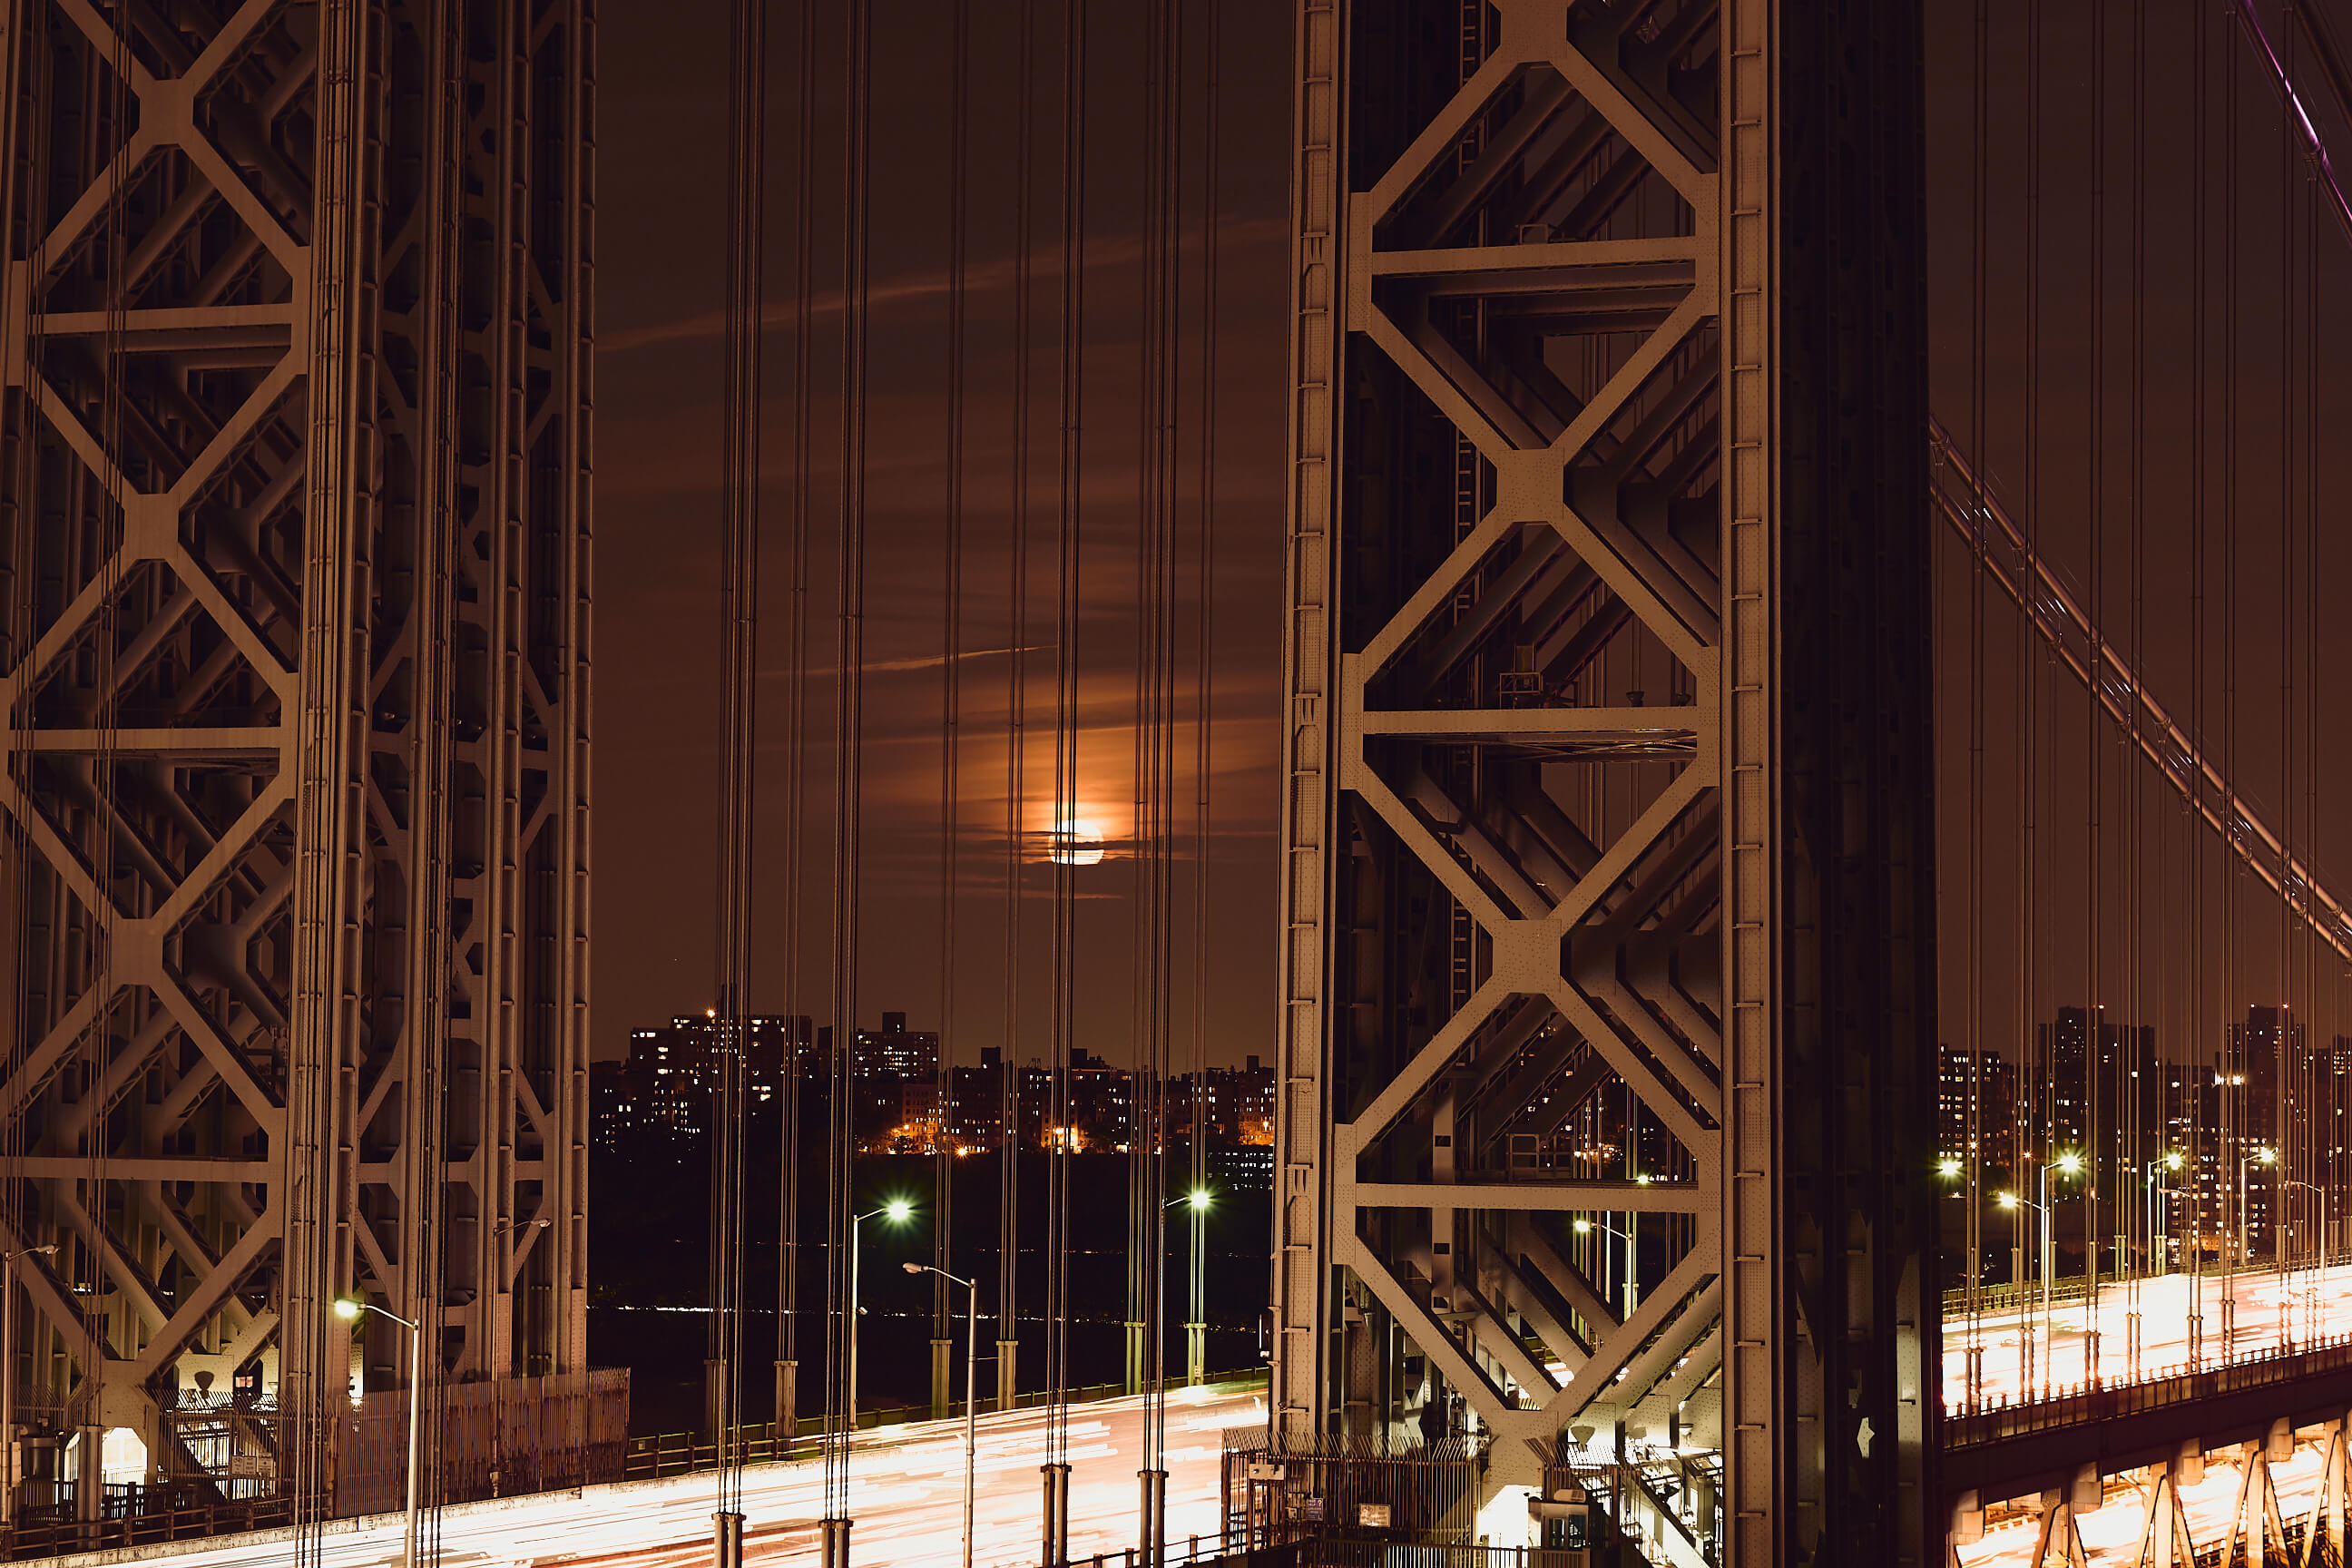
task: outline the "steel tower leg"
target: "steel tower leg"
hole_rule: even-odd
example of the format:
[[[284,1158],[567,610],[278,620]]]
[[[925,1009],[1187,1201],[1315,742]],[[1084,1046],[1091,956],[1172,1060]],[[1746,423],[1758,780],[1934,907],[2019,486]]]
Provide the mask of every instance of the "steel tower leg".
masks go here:
[[[1305,0],[1298,36],[1272,1411],[1276,1442],[1347,1430],[1403,1436],[1420,1399],[1456,1392],[1494,1442],[1485,1487],[1495,1521],[1573,1447],[1721,1448],[1721,1507],[1642,1510],[1696,1552],[1703,1530],[1738,1564],[1809,1561],[1825,1540],[1858,1561],[1924,1563],[1936,1546],[1926,1473],[1936,1405],[1927,1163],[1934,1071],[1917,7],[1790,0],[1566,5],[1559,0]]]
[[[173,1430],[174,1385],[279,1394],[284,1484],[323,1508],[336,1484],[324,1433],[352,1368],[331,1300],[356,1291],[428,1318],[436,1356],[456,1379],[585,1370],[587,795],[593,37],[592,0],[415,0],[147,12],[30,0],[9,11],[6,189],[16,318],[6,340],[0,660],[0,811],[27,968],[0,1057],[0,1118],[15,1202],[0,1250],[58,1246],[17,1269],[30,1310],[21,1417],[48,1426],[136,1427],[167,1479],[202,1478]],[[404,1331],[373,1326],[356,1361],[371,1387],[413,1380]],[[118,1303],[92,1320],[77,1287]]]

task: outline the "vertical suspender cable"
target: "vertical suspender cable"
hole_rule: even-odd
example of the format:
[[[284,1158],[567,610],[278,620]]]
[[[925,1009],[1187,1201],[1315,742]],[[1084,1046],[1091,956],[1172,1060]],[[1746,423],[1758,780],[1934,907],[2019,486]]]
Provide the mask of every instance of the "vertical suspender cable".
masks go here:
[[[1177,430],[1181,46],[1181,8],[1173,0],[1153,0],[1147,49],[1148,93],[1145,352],[1144,531],[1150,549],[1139,581],[1150,588],[1142,623],[1149,645],[1141,669],[1147,690],[1138,717],[1142,780],[1139,857],[1145,906],[1138,911],[1144,940],[1143,1027],[1139,1037],[1136,1146],[1142,1157],[1136,1173],[1143,1212],[1140,1384],[1144,1398],[1139,1561],[1144,1568],[1159,1568],[1165,1546],[1165,1302],[1168,1247],[1166,1092],[1170,1033],[1175,642],[1175,496]]]
[[[2284,114],[2279,121],[2279,957],[2270,1035],[2270,1101],[2260,1110],[2272,1132],[2273,1158],[2264,1163],[2270,1177],[2270,1257],[2276,1266],[2286,1262],[2286,1184],[2298,1138],[2288,1138],[2286,1109],[2293,1056],[2285,1040],[2294,1019],[2287,1004],[2294,980],[2288,973],[2295,923],[2295,594],[2293,582],[2295,550],[2295,137]],[[2287,28],[2288,61],[2294,61],[2294,28]],[[2286,1333],[2286,1312],[2281,1307],[2278,1333]]]
[[[2207,226],[2210,157],[2209,24],[2204,7],[2189,10],[2193,69],[2191,220],[2190,398],[2190,708],[2192,733],[2204,744],[2206,682],[2209,443],[2206,414],[2210,374],[2208,332],[2210,240]],[[2200,1047],[2209,1024],[2209,962],[2205,940],[2206,848],[2201,826],[2206,805],[2207,769],[2193,769],[2194,795],[2189,805],[2188,1014],[2190,1025],[2181,1047],[2182,1104],[2189,1119],[2186,1151],[2195,1205],[2190,1233],[2196,1255],[2182,1258],[2190,1279],[2187,1337],[2190,1371],[2202,1362],[2202,1247],[2210,1219],[2204,1202],[2204,1054]]]
[[[940,996],[934,1121],[935,1177],[931,1401],[934,1416],[948,1415],[954,1312],[950,1292],[953,1142],[948,1126],[952,1088],[952,1049],[955,1039],[956,917],[959,889],[960,798],[961,619],[963,561],[965,345],[969,161],[970,0],[954,0],[952,14],[952,75],[950,130],[947,463],[944,531],[941,788]]]
[[[2238,410],[2238,260],[2240,195],[2238,68],[2234,51],[2225,51],[2223,61],[2222,385],[2222,670],[2223,773],[2234,793],[2240,774],[2237,752],[2238,595],[2237,591]],[[2221,1141],[2217,1183],[2223,1220],[2223,1250],[2234,1267],[2243,1267],[2243,1215],[2235,1187],[2236,1164],[2248,1151],[2243,1122],[2243,1038],[2238,1027],[2242,991],[2238,970],[2242,858],[2225,854],[2220,950],[2221,1071],[2216,1074]],[[2220,1332],[2225,1358],[2233,1329],[2235,1289],[2225,1280]],[[2224,803],[2232,832],[2241,816],[2235,798]]]
[[[2106,84],[2109,64],[2105,3],[2094,4],[2090,86],[2092,171],[2087,212],[2091,225],[2087,427],[2090,629],[2089,671],[2083,737],[2087,755],[2087,916],[2084,1138],[2082,1191],[2087,1299],[2084,1375],[2086,1384],[2096,1379],[2098,1279],[2100,1274],[2099,1184],[2112,1175],[2101,1156],[2104,1106],[2100,1065],[2105,1038],[2103,807],[2105,780],[2104,724],[2105,563],[2105,289],[2107,218],[2105,206],[2105,180],[2109,144]],[[2051,1227],[2054,1250],[2057,1233],[2053,1216]]]
[[[1205,1379],[1205,1205],[1199,1198],[1209,1191],[1206,1158],[1209,1006],[1213,719],[1217,329],[1219,215],[1218,147],[1221,0],[1205,0],[1204,84],[1199,434],[1198,652],[1195,675],[1195,781],[1193,923],[1194,982],[1190,1078],[1190,1190],[1197,1200],[1188,1205],[1190,1279],[1187,1327],[1187,1383],[1197,1386]]]
[[[1972,522],[1973,550],[1969,567],[1970,671],[1969,740],[1969,915],[1966,945],[1968,970],[1964,1147],[1945,1152],[1963,1162],[1965,1304],[1972,1343],[1978,1335],[1981,1241],[1983,1047],[1985,740],[1986,726],[1985,546],[1988,529]],[[1982,476],[1991,451],[1987,426],[1989,311],[1988,307],[1989,60],[1990,0],[1977,0],[1973,20],[1971,190],[1971,259],[1970,439],[1977,456],[1972,473]],[[1987,511],[1979,476],[1971,499],[1980,520]]]
[[[112,993],[113,922],[143,914],[136,889],[118,889],[116,874],[119,824],[117,659],[121,651],[130,445],[125,441],[128,302],[125,268],[131,135],[130,17],[122,13],[108,22],[109,77],[104,132],[97,155],[107,158],[106,224],[102,247],[93,247],[92,263],[105,268],[94,280],[105,300],[100,437],[101,497],[96,509],[99,609],[94,620],[90,722],[96,730],[86,851],[95,895],[87,994],[99,1000],[74,1049],[85,1113],[83,1132],[91,1215],[71,1272],[95,1296],[105,1289],[108,1147],[110,1121],[107,1074],[116,1007]],[[74,1479],[76,1515],[86,1522],[102,1517],[102,1474],[94,1449],[110,1373],[109,1313],[91,1310],[85,1317],[79,1394],[81,1466]],[[333,1447],[320,1390],[312,1477],[323,1516],[331,1489],[322,1481]],[[313,1192],[322,1190],[334,1151],[322,1147],[312,1170]],[[328,1289],[332,1289],[331,1249],[321,1249]]]
[[[454,672],[448,660],[420,657],[415,661],[411,730],[410,949],[406,1079],[407,1222],[402,1236],[407,1317],[428,1327],[414,1377],[423,1378],[420,1436],[425,1453],[445,1452],[448,1414],[437,1341],[449,1250],[443,1171],[447,1037],[451,725]],[[433,0],[424,46],[426,68],[423,298],[427,345],[420,370],[420,443],[412,617],[414,645],[420,652],[447,640],[454,613],[457,497],[464,110],[464,41],[455,0]],[[416,1547],[420,1561],[436,1561],[440,1548],[442,1475],[437,1465],[426,1470]]]
[[[0,1003],[0,1072],[14,1077],[31,1041],[46,1033],[54,1019],[49,1012],[35,1016],[29,973],[36,952],[32,934],[36,892],[29,833],[16,814],[0,812],[0,938],[8,942],[2,980],[14,982]],[[5,520],[7,548],[0,570],[0,669],[16,670],[37,643],[37,558],[41,531],[40,474],[35,442],[21,437],[12,442]],[[18,9],[0,36],[0,218],[13,223],[21,213],[27,234],[40,234],[47,216],[38,181],[26,175],[47,165],[49,116],[21,112],[22,74],[34,66],[35,48]],[[37,1244],[27,1229],[25,1175],[26,1118],[12,1114],[0,1128],[0,1247],[16,1252]],[[19,1268],[39,1266],[37,1258],[19,1258],[14,1266],[0,1263],[0,1313],[10,1318],[5,1360],[0,1360],[0,1442],[5,1441],[23,1405],[25,1385],[17,1374],[26,1343],[16,1336]],[[44,363],[40,310],[28,310],[21,352],[27,365]],[[13,1524],[17,1517],[15,1477],[0,1475],[0,1526]],[[0,711],[0,722],[17,734],[31,727],[29,708]],[[9,420],[29,422],[37,416],[21,394],[5,412]]]
[[[782,942],[786,991],[780,1100],[779,1232],[773,1433],[778,1453],[787,1451],[795,1434],[798,1405],[799,1207],[804,1079],[815,1041],[808,1024],[803,950],[805,908],[805,744],[807,705],[807,578],[811,484],[814,294],[814,193],[815,164],[816,16],[820,0],[802,0],[798,64],[794,236],[793,487],[791,521],[783,862],[784,914]]]
[[[2157,1064],[2142,1061],[2139,1053],[2149,1012],[2142,986],[2145,891],[2141,742],[2147,649],[2144,619],[2145,572],[2147,244],[2147,0],[2134,0],[2132,25],[2131,262],[2130,395],[2128,416],[2129,641],[2134,668],[2128,743],[2123,750],[2125,979],[2128,1005],[2116,1072],[2117,1133],[2124,1162],[2116,1169],[2117,1273],[2131,1280],[2126,1337],[2127,1374],[2137,1374],[2139,1338],[2137,1272],[2131,1267],[2129,1237],[2153,1235],[2144,1215],[2136,1224],[2129,1218],[2150,1196],[2144,1176],[2151,1152],[2141,1141],[2145,1081]]]
[[[999,1066],[1000,1158],[997,1402],[999,1410],[1011,1410],[1017,1394],[1019,1163],[1022,1147],[1020,1037],[1021,954],[1026,842],[1025,726],[1027,669],[1030,422],[1033,370],[1032,274],[1034,176],[1034,26],[1036,0],[1021,0],[1013,246],[1014,340],[1011,488],[1010,637],[1007,734],[1003,1021]]]
[[[1059,534],[1055,768],[1054,807],[1053,1059],[1050,1064],[1047,1264],[1048,1402],[1045,1426],[1044,1568],[1064,1568],[1067,1556],[1069,1299],[1068,1294],[1069,1068],[1074,1034],[1075,863],[1077,848],[1078,646],[1082,522],[1084,332],[1085,102],[1086,0],[1065,0],[1060,420]]]
[[[833,1032],[829,1055],[827,1429],[824,1470],[823,1556],[825,1568],[848,1568],[850,1534],[848,1467],[855,1424],[853,1273],[851,1054],[856,1023],[861,884],[860,853],[866,410],[867,225],[870,69],[870,0],[849,0],[846,35],[841,437],[836,626],[836,703],[833,906]]]
[[[730,121],[726,388],[722,485],[723,709],[719,774],[716,1004],[709,1257],[710,1322],[706,1405],[716,1450],[717,1494],[713,1546],[719,1568],[735,1568],[742,1552],[741,1335],[744,1233],[743,1117],[751,1011],[748,993],[751,959],[756,763],[761,304],[763,248],[766,37],[764,0],[734,0]]]
[[[2021,739],[2018,931],[2019,1011],[2017,1047],[2026,1059],[2017,1099],[2013,1180],[2021,1193],[2028,1182],[2027,1161],[2045,1154],[2050,1141],[2035,1073],[2041,952],[2035,920],[2039,878],[2036,838],[2041,758],[2039,701],[2042,674],[2050,657],[2035,626],[2041,614],[2038,590],[2030,586],[2021,622],[2018,664]],[[2023,439],[2025,557],[2020,580],[2029,585],[2037,582],[2041,484],[2039,421],[2042,140],[2041,7],[2028,5],[2025,110],[2026,257],[2023,320]],[[2011,1210],[2011,1238],[2010,1282],[2012,1300],[2021,1300],[2026,1282],[2027,1238],[2034,1233],[2022,1205]],[[2020,1390],[2032,1386],[2034,1333],[2018,1333]]]
[[[2304,596],[2304,724],[2306,844],[2302,858],[2305,866],[2316,865],[2320,836],[2318,808],[2320,678],[2323,668],[2318,651],[2320,482],[2317,368],[2324,292],[2318,288],[2319,242],[2318,191],[2314,182],[2305,182],[2304,350],[2302,395],[2305,444],[2304,561],[2300,575]],[[2305,918],[2297,927],[2304,952],[2302,999],[2308,1084],[2305,1103],[2315,1118],[2321,1103],[2314,1097],[2336,1053],[2323,1050],[2317,1001],[2323,949],[2314,925],[2317,911],[2306,888],[2302,898]],[[2306,1182],[2314,1184],[2310,1197],[2316,1261],[2327,1260],[2329,1205],[2323,1199],[2333,1188],[2333,1160],[2321,1163],[2317,1139],[2306,1138]],[[2306,1321],[2306,1336],[2319,1332],[2321,1325]]]

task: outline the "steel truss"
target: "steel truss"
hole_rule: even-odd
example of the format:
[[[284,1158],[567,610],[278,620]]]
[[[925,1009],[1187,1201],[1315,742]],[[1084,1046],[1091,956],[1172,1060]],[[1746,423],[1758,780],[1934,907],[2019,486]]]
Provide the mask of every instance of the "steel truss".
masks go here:
[[[5,589],[0,673],[9,899],[0,964],[17,1007],[0,1049],[1,1248],[58,1247],[17,1261],[15,1385],[23,1426],[136,1428],[154,1475],[188,1473],[160,1412],[236,1386],[322,1432],[349,1377],[404,1387],[408,1335],[377,1319],[355,1344],[329,1306],[355,1290],[425,1321],[440,1375],[464,1381],[584,1370],[593,40],[591,0],[257,0],[158,6],[26,0],[7,12]],[[315,1498],[322,1457],[299,1450],[277,1461]]]
[[[1495,1437],[1486,1489],[1539,1485],[1546,1468],[1698,1449],[1675,1507],[1655,1510],[1672,1561],[1805,1562],[1832,1531],[1843,1561],[1917,1562],[1937,1550],[1925,1475],[1935,1405],[1925,1180],[1933,1065],[1925,398],[1919,379],[1917,18],[1905,7],[1747,0],[1307,0],[1298,29],[1292,422],[1273,1415],[1280,1433],[1397,1435],[1452,1390]]]

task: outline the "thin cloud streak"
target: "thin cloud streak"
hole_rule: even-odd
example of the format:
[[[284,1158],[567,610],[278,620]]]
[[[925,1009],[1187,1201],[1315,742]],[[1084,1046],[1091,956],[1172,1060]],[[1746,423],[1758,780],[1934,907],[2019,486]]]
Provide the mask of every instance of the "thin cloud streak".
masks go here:
[[[727,329],[724,310],[712,310],[684,318],[612,332],[597,341],[599,357],[654,345],[721,338]],[[945,297],[950,286],[948,273],[943,271],[901,277],[868,286],[868,308],[892,306]],[[1108,241],[1092,240],[1087,247],[1087,270],[1117,268],[1129,273],[1141,263],[1141,237],[1122,235]],[[1222,224],[1220,251],[1272,244],[1285,237],[1285,226],[1267,219],[1227,219]],[[1015,261],[1008,256],[966,270],[967,293],[1010,291],[1015,282]],[[763,309],[762,331],[790,331],[795,324],[796,304]],[[813,318],[829,318],[841,312],[842,297],[837,288],[814,294],[812,303]],[[1041,287],[1059,275],[1058,261],[1042,252],[1030,267],[1033,284]],[[1185,249],[1197,249],[1198,235],[1187,235]]]

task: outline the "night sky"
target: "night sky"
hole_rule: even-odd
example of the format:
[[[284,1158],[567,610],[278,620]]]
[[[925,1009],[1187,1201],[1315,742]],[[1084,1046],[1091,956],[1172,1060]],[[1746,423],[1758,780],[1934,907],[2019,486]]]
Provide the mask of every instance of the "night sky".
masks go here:
[[[712,994],[728,8],[721,5],[607,7],[601,26],[599,171],[594,1016],[598,1055],[619,1054],[629,1031]],[[950,7],[941,0],[875,7],[863,1011],[868,1026],[884,1008],[940,1020]],[[1211,1060],[1271,1053],[1273,730],[1279,672],[1289,18],[1283,7],[1226,2],[1218,62],[1221,118]],[[1141,7],[1095,5],[1090,36],[1081,822],[1098,824],[1109,853],[1082,873],[1078,1043],[1114,1060],[1129,1059],[1139,266],[1143,159]],[[805,991],[793,1002],[782,949],[798,21],[793,7],[774,8],[771,38],[760,817],[754,1005],[827,1016],[836,487],[841,47],[822,6],[814,194]],[[958,984],[948,1040],[961,1061],[1004,1037],[1005,777],[1013,403],[1018,5],[973,0]],[[1050,826],[1060,254],[1060,5],[1039,4],[1036,61],[1026,813],[1033,831]],[[1196,657],[1204,5],[1187,12],[1179,563],[1177,1061],[1192,1041],[1192,672]],[[1028,878],[1017,1055],[1042,1055],[1049,1040],[1050,874]]]
[[[2038,89],[2026,68],[2028,5],[1988,0],[1981,376],[1973,247],[1976,71],[1971,0],[1931,0],[1927,114],[1933,402],[1942,421],[1984,464],[2012,510],[2032,507],[2048,554],[2218,753],[2234,731],[2236,773],[2273,822],[2312,847],[2322,872],[2352,865],[2340,670],[2352,656],[2347,616],[2346,288],[2352,247],[2304,213],[2305,177],[2284,143],[2276,99],[2214,7],[2040,5]],[[629,1029],[707,1003],[711,989],[727,9],[722,5],[609,8],[602,25],[597,502],[596,1048],[617,1055]],[[2105,733],[2103,790],[2089,788],[2086,697],[2054,672],[2039,697],[2036,771],[2030,792],[2015,611],[1989,600],[1980,639],[1972,631],[1965,552],[1948,536],[1937,598],[1941,942],[1945,1034],[2011,1048],[2029,1013],[2104,996],[2158,1026],[2167,1042],[2212,1031],[2247,1001],[2311,1005],[2330,1032],[2347,1016],[2341,964],[2306,962],[2273,893],[2228,891],[2219,850]],[[918,1028],[940,1015],[940,764],[950,36],[946,0],[887,0],[877,6],[864,1019],[903,1009]],[[1271,1053],[1290,8],[1224,0],[1220,89],[1214,847],[1207,972],[1212,1060]],[[1079,1043],[1129,1060],[1132,932],[1119,852],[1132,810],[1141,6],[1094,5],[1089,49],[1083,819],[1099,824],[1112,854],[1082,875]],[[961,897],[949,1032],[960,1060],[1003,1038],[1003,907],[1017,5],[974,0]],[[797,16],[772,18],[764,532],[766,632],[755,1005],[782,1009],[791,994],[781,946]],[[824,1016],[837,317],[829,290],[839,267],[839,40],[819,42],[813,361],[806,989],[793,1005]],[[1045,829],[1051,776],[1060,6],[1039,5],[1034,228],[1036,394],[1030,416],[1029,780],[1033,829]],[[1203,0],[1187,7],[1179,830],[1189,836],[1195,608]],[[1048,959],[1046,877],[1031,878],[1017,1053],[1044,1051]],[[2028,374],[2028,174],[2039,168],[2038,364]],[[2024,804],[2036,821],[2035,924],[2021,925]],[[1190,935],[1179,937],[1174,1040],[1192,1039]],[[2202,379],[2194,351],[2194,237],[2202,236],[2207,303]],[[2210,95],[2200,142],[2189,29],[2204,20]],[[1193,861],[1183,844],[1175,908],[1188,931]],[[2340,155],[2352,135],[2330,107],[2316,110]],[[2029,96],[2041,95],[2039,153],[2026,141]],[[2136,76],[2135,14],[2146,15],[2146,73]],[[2105,16],[2105,74],[2095,83],[2096,18]],[[2298,474],[2282,535],[2283,468]],[[2194,168],[2207,164],[2207,207],[2194,207]],[[2223,83],[2237,74],[2234,150]],[[2095,258],[2093,214],[2104,214],[2105,261]],[[1981,814],[1971,739],[1983,741]]]

